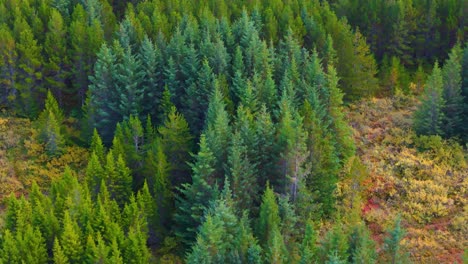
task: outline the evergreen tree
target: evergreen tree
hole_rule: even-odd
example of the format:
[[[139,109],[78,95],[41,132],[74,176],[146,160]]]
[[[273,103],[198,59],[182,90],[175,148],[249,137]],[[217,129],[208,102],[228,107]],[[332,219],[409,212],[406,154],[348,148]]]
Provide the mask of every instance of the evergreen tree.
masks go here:
[[[38,100],[43,94],[41,82],[43,77],[41,71],[43,63],[41,59],[41,48],[34,36],[32,29],[25,23],[25,27],[19,34],[19,39],[17,43],[18,57],[18,64],[19,68],[17,80],[19,94],[18,98],[18,109],[20,113],[29,117],[33,117],[38,114],[39,106]]]
[[[315,230],[314,230],[311,222],[309,221],[306,225],[304,237],[302,243],[300,247],[300,259],[299,263],[301,264],[312,263],[317,260],[317,256],[318,250],[316,245],[317,239]]]
[[[123,206],[132,192],[132,182],[131,171],[126,165],[121,155],[120,154],[117,158],[115,165],[115,169],[114,173],[108,174],[109,180],[109,186],[111,197],[115,199],[117,203],[121,206]],[[111,155],[108,160],[113,158]],[[112,152],[108,152],[111,154]]]
[[[144,74],[142,69],[141,62],[132,52],[130,47],[123,46],[124,50],[121,63],[117,67],[117,72],[115,76],[116,86],[116,91],[119,95],[115,111],[126,120],[130,118],[130,116],[139,117],[143,117],[142,113],[143,101],[145,94],[145,86],[142,85]]]
[[[49,22],[48,23],[48,30],[46,37],[44,48],[47,55],[48,60],[45,64],[46,75],[45,79],[48,86],[56,95],[61,106],[63,106],[65,97],[68,94],[72,91],[67,91],[67,86],[65,81],[68,77],[69,65],[66,42],[66,26],[62,16],[56,9],[52,9]]]
[[[141,68],[143,72],[142,81],[141,85],[143,86],[142,91],[143,89],[142,108],[143,114],[149,114],[154,117],[161,113],[159,107],[162,103],[163,95],[164,89],[163,91],[162,74],[161,69],[163,65],[161,49],[154,45],[152,41],[146,35],[141,44],[139,53],[138,55],[141,62]],[[157,119],[162,123],[163,120]]]
[[[327,261],[330,263],[339,263],[334,261],[340,260],[339,264],[345,261],[344,260],[348,259],[348,249],[349,247],[347,239],[343,229],[343,225],[338,221],[327,233],[320,249],[320,254],[322,261]]]
[[[103,44],[97,55],[97,60],[94,69],[94,75],[90,76],[90,84],[86,103],[84,107],[84,111],[86,115],[87,123],[86,128],[90,131],[94,128],[96,128],[101,136],[104,143],[109,145],[116,125],[119,120],[119,114],[114,110],[118,108],[116,97],[117,93],[115,83],[116,70],[116,57],[113,51],[105,44]]]
[[[159,127],[158,131],[161,136],[161,143],[166,156],[170,165],[170,172],[172,185],[176,187],[183,183],[189,182],[189,168],[186,162],[190,160],[189,152],[192,150],[192,137],[189,130],[188,124],[182,115],[177,112],[174,106],[171,109],[163,126]]]
[[[273,189],[267,185],[266,189],[262,198],[262,204],[261,202],[259,217],[257,227],[257,236],[265,250],[271,241],[273,241],[274,232],[279,232],[280,224],[281,220],[279,214],[279,209]]]
[[[443,96],[445,103],[443,110],[445,118],[443,125],[444,133],[446,137],[451,137],[457,135],[456,130],[460,126],[461,119],[463,98],[461,94],[461,83],[462,79],[461,74],[461,61],[462,51],[458,45],[454,47],[449,55],[449,59],[445,63],[442,70],[443,80]]]
[[[147,181],[154,198],[157,207],[155,223],[158,234],[164,233],[164,229],[168,227],[169,221],[174,209],[174,203],[173,194],[171,190],[170,177],[169,170],[170,172],[170,167],[163,149],[160,139],[157,139],[148,151],[145,164],[146,164],[146,169]]]
[[[215,167],[215,177],[220,181],[222,181],[223,171],[223,166],[227,160],[227,156],[229,140],[231,136],[231,131],[229,123],[229,117],[223,101],[223,96],[220,91],[218,85],[215,85],[215,89],[212,94],[207,112],[206,123],[206,130],[205,132],[208,146],[213,153],[216,159]]]
[[[257,204],[256,200],[259,190],[257,183],[255,165],[250,162],[248,155],[247,148],[242,139],[239,133],[235,133],[233,136],[231,145],[229,149],[228,162],[227,160],[226,172],[232,182],[233,196],[238,212],[241,213],[246,210],[253,211],[253,206]]]
[[[191,164],[192,172],[192,184],[184,183],[179,190],[180,194],[176,199],[176,207],[179,211],[176,211],[175,220],[177,227],[176,234],[182,241],[185,245],[189,245],[194,241],[197,229],[204,219],[204,213],[209,205],[217,196],[218,189],[216,184],[213,177],[215,159],[207,144],[205,136],[202,134],[199,145],[200,149],[197,155],[194,155],[195,162]]]
[[[415,130],[418,134],[429,135],[442,135],[443,133],[442,127],[444,118],[444,114],[442,111],[445,105],[445,102],[443,96],[443,83],[441,71],[437,62],[434,66],[431,76],[428,78],[424,92],[421,98],[421,103],[414,115],[414,126]]]
[[[16,242],[15,238],[10,230],[6,229],[3,235],[2,242],[1,252],[0,256],[0,260],[5,263],[19,263],[21,262],[21,258],[20,249]]]
[[[375,247],[375,243],[370,236],[370,232],[364,224],[360,224],[355,226],[352,232],[349,237],[349,250],[348,248],[349,256],[349,261],[352,263],[376,263],[377,259],[377,255]]]
[[[402,228],[401,223],[401,218],[399,215],[395,220],[394,228],[388,231],[389,236],[384,240],[384,250],[386,254],[388,262],[393,264],[400,263],[408,263],[408,256],[400,244],[402,239],[404,238],[406,233],[404,229]]]
[[[466,46],[463,51],[462,64],[461,74],[462,78],[462,89],[461,93],[463,97],[463,101],[462,103],[463,107],[462,110],[460,126],[456,129],[461,136],[464,141],[464,142],[468,142],[468,128],[466,125],[462,125],[468,123],[468,46]]]
[[[98,160],[102,165],[105,161],[105,148],[97,130],[98,129],[94,129],[93,132],[93,136],[92,136],[90,145],[89,150],[90,153],[94,153],[97,157]]]
[[[80,235],[79,233],[79,229],[75,221],[71,217],[69,211],[66,211],[64,215],[63,222],[63,231],[61,235],[61,239],[60,239],[63,251],[63,254],[67,257],[70,262],[80,262],[82,258],[82,253],[83,253]]]
[[[54,264],[65,264],[69,263],[68,257],[65,254],[61,246],[60,245],[59,241],[56,237],[55,239],[53,249],[53,258]]]
[[[18,95],[18,91],[16,85],[17,68],[16,66],[18,58],[18,54],[16,50],[16,43],[14,38],[8,27],[4,23],[0,27],[0,83],[4,88],[0,93],[0,105],[12,107],[15,100]]]

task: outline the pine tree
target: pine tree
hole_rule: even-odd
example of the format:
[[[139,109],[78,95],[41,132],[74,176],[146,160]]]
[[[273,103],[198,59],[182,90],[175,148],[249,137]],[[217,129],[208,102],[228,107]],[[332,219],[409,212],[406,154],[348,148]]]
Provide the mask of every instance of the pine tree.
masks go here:
[[[257,176],[258,186],[263,189],[266,185],[267,181],[275,182],[278,177],[278,168],[277,166],[279,155],[276,144],[276,128],[268,111],[265,105],[263,105],[257,115],[254,124],[255,140],[249,150],[253,152],[252,157],[252,163],[257,164]]]
[[[109,187],[111,195],[117,202],[121,206],[123,206],[132,192],[132,178],[130,169],[126,165],[121,155],[120,154],[117,158],[115,165],[115,173],[109,175]]]
[[[156,218],[154,222],[156,231],[161,234],[167,226],[174,209],[174,199],[171,189],[169,169],[170,170],[169,164],[163,150],[163,146],[158,138],[152,145],[148,151],[145,163],[146,167],[146,177],[150,190],[153,195],[157,209],[156,214]]]
[[[364,224],[360,224],[355,226],[349,238],[349,261],[353,263],[357,263],[361,264],[368,263],[377,263],[377,255],[375,247],[375,243],[370,236],[370,232]]]
[[[141,66],[141,62],[132,52],[130,47],[123,46],[124,51],[121,63],[117,67],[117,72],[115,76],[116,86],[118,95],[117,108],[115,109],[125,120],[129,118],[133,115],[135,117],[142,117],[142,110],[143,104],[142,104],[145,93],[144,88],[147,88],[142,85],[144,74]]]
[[[92,136],[90,145],[89,150],[90,153],[94,153],[97,157],[98,161],[102,164],[104,164],[105,160],[105,148],[100,137],[98,131],[97,133],[97,129],[94,129],[93,132],[93,136]]]
[[[299,263],[301,264],[312,263],[317,260],[317,256],[318,250],[316,244],[317,236],[315,231],[313,228],[312,224],[309,220],[306,225],[304,237],[302,243],[300,247],[300,259]]]
[[[131,227],[128,233],[128,236],[124,247],[123,258],[124,263],[148,263],[151,256],[150,252],[146,245],[146,236],[140,231],[136,228]]]
[[[54,241],[53,252],[53,258],[54,264],[65,264],[69,263],[68,257],[65,254],[61,246],[60,245],[59,241],[56,237]]]
[[[16,233],[16,239],[20,248],[20,254],[22,259],[21,262],[35,264],[46,263],[48,259],[46,244],[43,237],[40,231],[36,228],[30,225],[25,228],[25,229],[21,231]]]
[[[101,165],[102,163],[99,159],[95,152],[92,152],[91,156],[89,159],[85,175],[87,186],[93,198],[97,198],[96,197],[100,189],[100,185],[101,183],[105,178],[104,171]]]
[[[348,243],[347,238],[344,232],[342,223],[337,222],[327,233],[320,249],[320,254],[322,261],[328,260],[331,263],[335,263],[333,262],[339,260],[343,261],[349,258],[348,251],[349,247]]]
[[[389,236],[384,240],[384,250],[387,256],[387,261],[392,264],[401,263],[407,263],[407,259],[408,257],[406,253],[400,244],[402,239],[404,238],[406,233],[404,229],[402,228],[401,223],[401,217],[399,216],[395,219],[394,228],[388,231]]]
[[[113,51],[105,44],[103,44],[97,55],[97,60],[94,69],[94,75],[90,77],[90,84],[86,103],[84,107],[84,111],[86,115],[87,123],[86,127],[90,133],[93,128],[96,128],[101,136],[104,143],[108,145],[111,141],[116,124],[120,118],[118,113],[114,110],[118,108],[116,97],[117,93],[115,82],[116,70],[116,57]]]
[[[202,126],[205,122],[206,114],[209,104],[209,95],[213,94],[215,85],[215,78],[211,68],[206,60],[204,60],[201,68],[198,74],[197,83],[193,83],[187,87],[187,92],[186,105],[184,114],[186,117],[192,131],[196,133],[202,130]]]
[[[21,114],[31,117],[38,115],[39,105],[37,99],[43,94],[41,85],[42,77],[41,69],[42,69],[41,52],[41,48],[38,44],[38,42],[34,37],[33,30],[26,24],[26,26],[19,35],[19,39],[17,43],[18,57],[18,64],[19,68],[17,81],[19,93],[18,100],[18,108]]]
[[[226,173],[232,182],[233,198],[236,204],[236,208],[240,214],[246,210],[253,211],[253,206],[257,204],[256,200],[259,190],[257,183],[255,165],[251,163],[248,156],[247,147],[243,141],[239,133],[234,133],[229,151],[226,169]]]
[[[456,129],[461,136],[462,140],[464,140],[464,142],[468,142],[468,128],[466,125],[462,125],[468,123],[468,46],[466,46],[463,51],[462,64],[461,74],[462,78],[462,89],[461,93],[463,97],[463,101],[462,103],[463,107],[462,110],[460,126]]]
[[[149,37],[145,36],[140,46],[138,57],[141,62],[141,68],[143,72],[142,81],[143,91],[142,108],[143,114],[149,114],[154,117],[157,117],[161,109],[158,108],[162,103],[164,88],[163,90],[162,74],[161,70],[163,63],[161,49],[153,44]],[[163,122],[160,118],[157,120]]]
[[[0,105],[12,107],[15,100],[18,95],[18,91],[16,85],[17,68],[16,66],[18,58],[18,54],[16,50],[16,42],[9,29],[6,25],[2,24],[0,27],[0,83],[4,88],[0,93]]]
[[[4,263],[19,263],[21,262],[21,258],[20,249],[16,242],[15,238],[10,230],[6,229],[3,235],[2,241],[2,245],[1,249],[0,260]]]
[[[436,61],[431,76],[428,78],[424,92],[421,98],[421,103],[414,115],[414,126],[415,130],[418,134],[429,135],[443,135],[442,125],[445,117],[442,111],[445,104],[443,97],[443,83],[441,71]]]
[[[109,261],[111,263],[120,264],[124,264],[118,244],[116,241],[117,240],[113,240],[111,244],[110,254]]]
[[[62,135],[60,130],[60,126],[56,119],[54,113],[50,112],[46,121],[46,122],[40,132],[40,137],[41,141],[45,144],[45,149],[47,153],[51,156],[56,156],[62,153],[64,145],[64,139]]]
[[[442,70],[443,80],[443,96],[445,103],[443,110],[445,118],[443,125],[444,133],[446,137],[451,137],[457,135],[457,128],[461,126],[461,116],[463,105],[462,106],[463,99],[461,92],[461,84],[462,80],[461,73],[461,60],[462,52],[461,48],[457,45],[452,50]]]
[[[283,187],[286,193],[289,193],[292,200],[296,200],[300,182],[306,178],[310,172],[310,166],[306,162],[308,154],[306,143],[306,139],[308,134],[303,128],[303,122],[302,118],[293,107],[292,95],[288,95],[286,90],[285,91],[280,102],[280,118],[278,130],[278,139],[281,150],[280,168],[283,179]]]
[[[189,245],[194,241],[196,234],[196,230],[203,221],[204,217],[204,212],[209,205],[217,196],[218,189],[217,188],[216,182],[210,182],[215,179],[213,177],[215,159],[212,152],[209,148],[206,141],[206,137],[202,133],[200,140],[199,147],[200,149],[197,155],[194,156],[195,161],[190,165],[192,169],[192,184],[184,183],[179,190],[180,194],[176,199],[176,207],[179,211],[176,211],[175,220],[177,225],[176,234],[182,241],[185,245]]]
[[[229,123],[229,117],[224,105],[223,96],[219,88],[215,83],[215,89],[211,96],[207,112],[205,130],[206,137],[208,146],[213,153],[216,159],[215,167],[215,177],[222,182],[223,170],[223,166],[227,160],[227,153],[229,141],[231,134],[231,129]]]
[[[158,131],[161,136],[161,143],[166,156],[170,165],[170,171],[172,186],[176,187],[183,183],[189,182],[189,168],[186,162],[190,160],[189,152],[192,150],[192,137],[189,130],[188,124],[182,115],[177,112],[175,107],[173,106],[163,126],[159,127]]]
[[[66,26],[62,16],[56,9],[52,9],[49,22],[48,23],[48,33],[47,31],[44,47],[48,60],[45,64],[46,75],[45,79],[48,86],[56,95],[61,106],[65,105],[64,104],[65,95],[69,94],[73,91],[67,91],[67,86],[65,81],[68,77],[69,72],[69,61],[66,44]]]
[[[80,262],[81,260],[83,251],[82,248],[81,240],[78,227],[73,219],[71,219],[69,211],[66,211],[64,215],[63,222],[63,232],[60,239],[64,255],[67,257],[70,262]]]
[[[259,217],[257,225],[257,236],[265,250],[270,241],[273,241],[273,233],[275,230],[279,232],[279,229],[281,220],[279,214],[279,208],[273,190],[268,184],[262,198],[262,204],[261,202]]]

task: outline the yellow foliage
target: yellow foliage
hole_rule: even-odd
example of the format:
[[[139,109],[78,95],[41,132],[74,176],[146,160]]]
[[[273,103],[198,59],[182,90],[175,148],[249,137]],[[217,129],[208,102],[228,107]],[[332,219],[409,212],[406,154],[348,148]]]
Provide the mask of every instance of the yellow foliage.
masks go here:
[[[438,184],[431,180],[421,180],[409,179],[405,187],[407,195],[406,196],[406,200],[404,204],[404,215],[415,220],[420,223],[429,223],[433,218],[447,215],[449,211],[449,206],[453,204],[453,200],[448,198],[448,188]]]

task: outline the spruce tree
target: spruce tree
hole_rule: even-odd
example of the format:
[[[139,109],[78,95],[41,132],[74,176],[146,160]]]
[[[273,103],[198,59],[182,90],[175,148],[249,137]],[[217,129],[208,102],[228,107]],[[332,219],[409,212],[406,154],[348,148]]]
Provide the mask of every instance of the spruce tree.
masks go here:
[[[462,89],[461,93],[463,97],[462,108],[461,120],[460,125],[457,129],[458,134],[460,134],[462,139],[464,142],[468,142],[468,126],[462,124],[467,124],[468,122],[468,46],[466,46],[463,51],[462,62],[461,74],[462,78]]]
[[[12,107],[15,100],[18,95],[18,91],[16,85],[16,77],[18,73],[16,65],[18,58],[18,54],[16,50],[16,43],[14,38],[8,27],[3,23],[0,27],[0,83],[4,88],[0,93],[0,104],[5,106]]]
[[[65,97],[73,91],[67,91],[67,86],[65,82],[68,77],[69,71],[69,60],[67,52],[66,40],[66,26],[62,16],[56,9],[52,9],[49,22],[48,23],[48,30],[46,37],[44,48],[47,55],[48,60],[45,64],[46,74],[45,80],[49,88],[53,90],[57,97],[60,104],[63,106]]]
[[[53,249],[53,258],[54,264],[65,264],[69,263],[68,257],[65,254],[61,246],[60,245],[59,241],[56,237],[55,239]]]
[[[445,105],[445,101],[443,97],[443,81],[441,71],[437,62],[436,61],[432,73],[427,80],[424,92],[421,98],[421,103],[416,111],[414,115],[414,129],[418,134],[429,135],[443,135],[443,130],[442,126],[445,117],[443,111],[442,111]]]
[[[384,251],[386,255],[387,259],[386,260],[390,263],[394,264],[401,263],[407,263],[408,259],[408,254],[404,250],[404,249],[401,245],[401,240],[405,237],[406,233],[405,229],[401,225],[401,218],[399,215],[395,220],[394,227],[388,231],[388,235],[384,241]]]
[[[243,141],[239,133],[235,133],[233,136],[231,145],[229,149],[228,162],[227,160],[226,173],[232,182],[233,198],[236,204],[236,208],[240,214],[246,210],[255,211],[253,207],[257,204],[256,200],[259,190],[256,175],[256,169],[254,164],[250,161],[248,156],[247,147]]]
[[[192,150],[192,137],[190,133],[188,124],[182,115],[177,112],[176,108],[173,105],[163,125],[157,130],[161,136],[161,142],[165,154],[168,159],[170,166],[171,184],[176,187],[183,183],[189,182],[189,174],[190,169],[186,162],[190,160],[189,152]]]
[[[257,236],[265,250],[270,242],[273,241],[273,233],[275,230],[279,232],[280,224],[281,220],[279,214],[279,209],[273,189],[267,185],[266,189],[262,197],[262,204],[261,202],[259,217],[257,225]]]
[[[17,80],[19,94],[17,98],[18,105],[18,109],[21,114],[29,117],[33,117],[37,116],[39,108],[39,103],[37,99],[43,96],[42,81],[43,76],[41,71],[43,64],[41,56],[41,48],[34,36],[32,29],[25,23],[25,27],[19,34],[19,39],[17,43],[18,57],[18,64],[19,68]]]
[[[303,240],[300,247],[300,259],[299,263],[302,264],[312,263],[317,260],[317,256],[318,250],[316,243],[317,243],[317,235],[310,221],[308,221],[305,228],[305,232]]]
[[[108,145],[111,142],[113,133],[116,125],[120,118],[119,114],[114,110],[118,109],[118,103],[116,83],[116,57],[112,49],[105,44],[103,44],[97,55],[97,60],[94,67],[94,75],[90,76],[90,83],[84,111],[86,116],[86,127],[90,133],[93,128],[96,128],[101,136],[104,143]]]
[[[216,160],[215,169],[215,177],[221,181],[222,181],[223,171],[223,166],[227,160],[227,154],[229,142],[231,135],[231,129],[229,123],[229,116],[225,108],[225,105],[223,100],[223,96],[220,91],[218,85],[215,85],[215,89],[212,94],[211,97],[207,112],[205,131],[207,142],[209,147],[215,156]]]
[[[176,197],[176,208],[178,209],[175,216],[176,228],[176,234],[185,245],[190,245],[195,239],[197,229],[204,219],[205,211],[211,202],[214,201],[217,196],[218,191],[216,182],[211,182],[215,179],[213,177],[215,160],[214,156],[207,144],[205,136],[202,134],[199,145],[200,150],[197,155],[194,155],[195,162],[190,164],[192,171],[192,184],[184,183],[179,190],[180,191],[180,195]]]
[[[446,137],[451,137],[457,135],[457,128],[461,126],[461,117],[463,105],[462,106],[463,98],[461,92],[462,85],[461,68],[461,61],[462,51],[458,45],[454,47],[449,55],[449,59],[445,63],[442,70],[443,80],[443,96],[445,103],[443,110],[445,117],[443,125],[444,133]]]
[[[61,235],[61,239],[60,239],[64,255],[67,257],[70,262],[81,262],[83,252],[79,230],[79,229],[76,223],[71,217],[69,211],[66,211],[64,215],[63,222],[63,231]]]

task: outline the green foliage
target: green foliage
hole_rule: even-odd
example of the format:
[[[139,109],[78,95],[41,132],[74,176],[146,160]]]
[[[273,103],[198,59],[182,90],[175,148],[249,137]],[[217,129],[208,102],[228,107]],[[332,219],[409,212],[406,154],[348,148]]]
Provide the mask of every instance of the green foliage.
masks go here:
[[[176,197],[176,205],[177,211],[174,219],[177,226],[176,234],[182,241],[186,245],[190,245],[195,239],[197,228],[203,223],[205,212],[209,205],[217,196],[218,192],[217,183],[213,175],[214,171],[215,158],[212,152],[208,147],[206,139],[204,135],[202,135],[199,142],[200,151],[194,156],[195,162],[190,164],[192,171],[192,184],[184,183],[179,190],[181,194]]]
[[[279,232],[280,227],[281,219],[279,215],[279,208],[273,190],[268,184],[262,198],[262,202],[260,207],[260,211],[256,231],[261,244],[265,248],[267,248],[268,243],[272,243],[273,241],[274,232]],[[280,243],[280,238],[278,237],[282,234],[276,234],[276,239],[275,243]]]
[[[405,236],[406,232],[404,228],[402,228],[401,223],[401,218],[399,215],[395,220],[394,227],[388,232],[388,236],[385,240],[384,245],[384,249],[390,263],[408,263],[408,256],[404,249],[401,245],[401,242]]]
[[[445,101],[443,97],[443,81],[441,71],[437,62],[434,66],[433,72],[426,83],[425,89],[421,99],[422,100],[421,104],[415,114],[414,126],[415,130],[418,134],[429,135],[443,135],[442,123],[445,117],[442,111],[445,105]]]
[[[193,137],[190,133],[187,121],[185,119],[181,114],[177,112],[176,108],[173,105],[163,125],[157,130],[161,136],[161,142],[165,154],[168,159],[170,166],[171,183],[175,187],[179,186],[180,184],[188,182],[189,178],[189,167],[186,162],[190,160],[190,156],[189,154],[192,149],[192,141]]]

